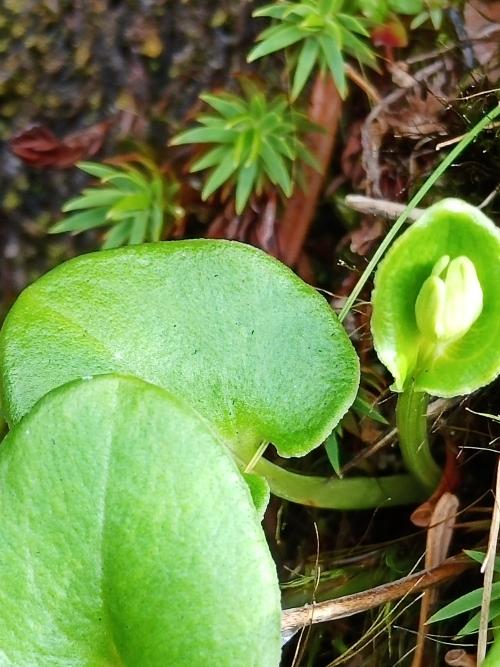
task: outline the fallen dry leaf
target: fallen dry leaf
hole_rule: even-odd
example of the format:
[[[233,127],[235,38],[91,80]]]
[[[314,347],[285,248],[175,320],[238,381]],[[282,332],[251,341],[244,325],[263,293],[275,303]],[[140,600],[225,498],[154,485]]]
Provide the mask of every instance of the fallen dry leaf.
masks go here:
[[[58,139],[46,126],[35,126],[24,131],[11,139],[9,143],[10,150],[19,158],[32,167],[43,168],[51,167],[63,169],[72,167],[77,161],[94,156],[100,149],[112,122],[107,120],[66,136],[64,139]]]
[[[397,113],[392,114],[389,118],[389,122],[395,136],[417,139],[430,135],[446,135],[446,127],[441,118],[446,108],[446,99],[441,92],[437,94],[423,89],[413,89],[408,95],[406,100],[407,108]]]
[[[385,233],[385,228],[382,220],[378,218],[374,219],[368,219],[364,218],[360,226],[355,229],[350,235],[350,249],[355,253],[359,255],[364,256],[370,252],[374,245],[374,241],[380,238]]]
[[[473,0],[464,6],[464,22],[468,37],[471,41],[475,56],[480,65],[484,68],[487,77],[491,83],[496,83],[500,78],[500,1],[486,2],[479,0]]]

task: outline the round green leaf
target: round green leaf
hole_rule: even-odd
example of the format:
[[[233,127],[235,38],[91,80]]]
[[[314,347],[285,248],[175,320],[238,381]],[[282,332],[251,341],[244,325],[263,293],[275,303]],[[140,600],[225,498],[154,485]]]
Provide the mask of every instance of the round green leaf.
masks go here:
[[[194,240],[153,244],[85,255],[59,266],[22,293],[6,320],[0,336],[0,363],[2,378],[2,401],[8,420],[14,424],[48,391],[73,379],[111,372],[125,372],[167,389],[183,399],[217,426],[222,435],[237,444],[244,460],[263,442],[274,442],[282,456],[302,455],[324,441],[355,398],[359,376],[358,360],[349,339],[326,301],[279,262],[253,247],[226,241]]]
[[[372,329],[377,355],[395,377],[395,389],[400,392],[408,382],[414,379],[416,390],[443,397],[467,394],[492,381],[500,371],[500,302],[498,295],[500,280],[500,232],[480,210],[458,199],[446,199],[431,207],[394,243],[377,270],[372,298],[373,306]],[[463,298],[477,298],[477,288],[462,291],[464,296],[451,293],[454,301],[448,303],[447,312],[444,306],[444,282],[440,291],[428,281],[434,269],[436,275],[446,269],[447,261],[451,259],[450,266],[464,269],[464,257],[473,263],[482,292],[483,304],[478,319],[475,304],[464,303]],[[452,314],[456,316],[456,330],[460,333],[460,319],[472,322],[465,334],[455,339],[439,343],[436,354],[422,356],[423,343],[422,324],[419,330],[415,308],[420,294],[417,311],[419,322],[425,320],[425,308],[429,309],[428,328],[438,330],[439,307],[448,319]]]
[[[280,657],[280,603],[276,573],[246,485],[225,448],[216,441],[208,426],[193,411],[161,389],[134,378],[105,376],[89,381],[77,381],[51,392],[9,433],[0,450],[0,664],[4,667],[207,667],[277,667]]]

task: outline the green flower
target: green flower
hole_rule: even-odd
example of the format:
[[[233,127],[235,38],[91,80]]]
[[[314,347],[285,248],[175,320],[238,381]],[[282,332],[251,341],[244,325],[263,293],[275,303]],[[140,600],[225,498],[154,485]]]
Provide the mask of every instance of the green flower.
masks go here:
[[[432,341],[451,342],[464,336],[480,315],[483,307],[483,293],[474,264],[467,256],[461,256],[451,260],[448,255],[444,255],[434,265],[431,275],[423,284],[416,301],[415,310],[417,325],[423,336]]]
[[[293,188],[292,168],[296,160],[300,159],[317,168],[316,162],[297,135],[312,127],[306,116],[291,109],[285,95],[280,95],[268,100],[260,88],[248,80],[241,80],[246,97],[224,92],[216,95],[210,94],[201,95],[201,99],[214,109],[212,113],[200,115],[197,119],[201,126],[182,132],[172,139],[171,145],[190,144],[215,144],[214,148],[209,150],[191,166],[191,173],[209,169],[210,174],[202,190],[202,199],[205,200],[228,181],[236,185],[236,213],[241,214],[253,193],[260,194],[269,182],[279,187],[287,197],[291,196]]]
[[[446,199],[427,209],[423,215],[405,231],[389,250],[377,270],[372,298],[373,312],[371,324],[375,348],[380,359],[394,376],[394,390],[403,391],[412,383],[415,391],[443,397],[457,396],[470,393],[492,381],[500,373],[500,300],[497,295],[500,282],[500,231],[480,210],[458,199]]]
[[[346,85],[344,55],[351,56],[371,67],[375,67],[375,55],[366,43],[357,36],[367,37],[368,33],[361,20],[347,13],[341,11],[345,0],[302,0],[298,2],[276,2],[258,9],[253,13],[253,17],[268,17],[274,19],[276,23],[262,32],[258,37],[259,43],[253,48],[248,57],[249,62],[290,46],[301,46],[292,53],[293,66],[295,70],[291,94],[293,100],[300,94],[314,67],[319,66],[322,71],[329,70],[342,97],[346,96]]]

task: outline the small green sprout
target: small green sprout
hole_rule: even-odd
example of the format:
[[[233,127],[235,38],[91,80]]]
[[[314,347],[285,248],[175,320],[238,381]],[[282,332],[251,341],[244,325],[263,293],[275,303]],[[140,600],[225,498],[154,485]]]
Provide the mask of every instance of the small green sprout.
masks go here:
[[[212,169],[202,191],[202,199],[205,200],[228,181],[234,182],[236,186],[236,213],[241,214],[253,193],[260,194],[269,182],[281,188],[286,197],[290,197],[293,189],[292,167],[298,158],[315,167],[316,162],[299,137],[301,132],[311,128],[311,124],[305,115],[291,109],[285,96],[279,95],[269,100],[258,86],[247,80],[242,80],[245,97],[225,92],[217,94],[205,94],[200,96],[216,113],[198,115],[200,126],[180,133],[172,139],[171,144],[176,145],[196,143],[216,145],[191,165],[191,172]]]
[[[83,171],[99,179],[100,186],[85,189],[81,196],[69,200],[63,208],[63,212],[72,214],[51,228],[51,233],[71,232],[77,234],[90,229],[106,226],[112,227],[105,237],[103,249],[160,240],[166,226],[170,229],[184,212],[177,202],[179,186],[175,180],[166,178],[150,160],[142,158],[134,160],[140,164],[136,167],[129,163],[119,166],[114,166],[92,162],[80,162],[77,166]]]
[[[322,71],[330,71],[341,96],[345,97],[347,91],[344,56],[352,56],[361,62],[371,67],[375,67],[375,55],[368,45],[357,36],[367,37],[369,34],[364,25],[363,20],[341,11],[345,0],[303,0],[292,2],[276,2],[258,9],[253,13],[253,17],[268,17],[274,19],[276,23],[262,32],[258,37],[259,43],[253,48],[248,57],[249,63],[269,54],[288,47],[301,45],[299,50],[292,53],[294,73],[291,95],[293,100],[300,94],[314,67],[318,64]]]

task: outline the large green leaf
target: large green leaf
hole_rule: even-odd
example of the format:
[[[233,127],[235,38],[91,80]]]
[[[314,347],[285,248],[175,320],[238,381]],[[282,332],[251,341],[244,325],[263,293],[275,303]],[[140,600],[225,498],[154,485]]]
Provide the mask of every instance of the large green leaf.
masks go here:
[[[215,424],[223,435],[235,444],[246,462],[262,442],[274,442],[283,456],[302,455],[323,441],[355,399],[358,382],[358,361],[350,341],[326,301],[279,262],[252,247],[225,241],[200,240],[152,244],[81,256],[56,268],[23,292],[9,314],[0,335],[0,364],[2,376],[2,403],[11,424],[17,422],[37,400],[53,388],[76,378],[112,372],[128,373],[170,390]]]
[[[208,425],[189,408],[163,390],[131,377],[104,376],[88,381],[77,381],[51,392],[9,433],[0,450],[0,664],[4,667],[245,667],[277,667],[280,653],[280,605],[276,573],[248,491],[225,448],[216,441]]]
[[[393,245],[380,265],[375,276],[375,287],[372,298],[373,306],[372,331],[378,356],[395,377],[395,390],[400,391],[414,378],[415,390],[445,397],[469,393],[492,381],[500,371],[500,302],[498,295],[500,280],[500,231],[478,208],[456,199],[445,199],[427,210]],[[445,256],[452,258],[467,257],[474,265],[483,295],[483,305],[481,313],[464,335],[455,340],[441,344],[434,356],[427,355],[427,360],[419,360],[423,339],[417,324],[415,308],[419,292],[439,260]],[[465,314],[465,303],[463,307],[456,306],[454,314],[458,322]]]

